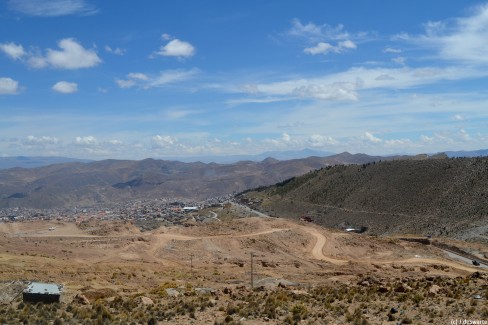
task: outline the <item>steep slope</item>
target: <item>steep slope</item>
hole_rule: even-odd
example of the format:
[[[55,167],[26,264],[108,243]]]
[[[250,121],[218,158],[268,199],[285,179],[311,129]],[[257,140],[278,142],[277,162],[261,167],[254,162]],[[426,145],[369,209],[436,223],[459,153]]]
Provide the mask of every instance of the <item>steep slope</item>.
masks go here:
[[[408,232],[414,233],[452,236],[464,239],[475,238],[481,240],[488,240],[488,158],[460,158],[454,159],[404,160],[390,161],[370,164],[328,167],[271,187],[263,191],[246,193],[248,197],[262,200],[258,208],[270,214],[295,218],[305,214],[312,215],[315,222],[328,226],[343,227],[348,225],[369,227],[369,232],[378,234]]]

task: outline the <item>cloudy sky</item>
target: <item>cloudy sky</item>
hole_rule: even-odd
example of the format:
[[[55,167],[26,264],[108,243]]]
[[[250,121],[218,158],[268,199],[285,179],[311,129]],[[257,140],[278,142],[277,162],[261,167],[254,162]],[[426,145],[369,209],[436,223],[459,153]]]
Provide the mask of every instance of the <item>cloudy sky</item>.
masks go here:
[[[94,159],[115,158],[131,159],[246,154],[257,154],[265,151],[311,149],[326,151],[376,154],[417,153],[488,148],[488,3],[476,1],[364,0],[325,1],[320,0],[170,1],[149,0],[142,2],[111,0],[5,0],[0,3],[0,156],[63,156]]]

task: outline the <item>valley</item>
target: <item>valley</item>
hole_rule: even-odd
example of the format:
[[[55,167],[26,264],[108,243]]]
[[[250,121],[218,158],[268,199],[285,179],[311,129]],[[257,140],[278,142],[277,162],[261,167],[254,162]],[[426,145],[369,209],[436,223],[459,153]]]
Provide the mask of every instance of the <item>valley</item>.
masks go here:
[[[60,324],[201,324],[334,324],[338,322],[361,324],[405,324],[446,323],[461,319],[484,321],[488,316],[488,287],[485,201],[487,162],[486,158],[452,159],[437,157],[433,159],[391,160],[321,167],[270,186],[263,186],[200,201],[189,197],[157,197],[137,198],[145,195],[139,184],[131,183],[129,190],[138,193],[133,200],[117,201],[84,206],[64,206],[48,208],[18,207],[3,208],[0,220],[0,317],[0,323],[26,324],[45,321]],[[63,290],[60,303],[35,305],[22,303],[21,291],[31,281],[60,284]],[[149,162],[158,166],[163,162]],[[68,189],[64,195],[73,195]],[[279,164],[268,160],[266,164]]]

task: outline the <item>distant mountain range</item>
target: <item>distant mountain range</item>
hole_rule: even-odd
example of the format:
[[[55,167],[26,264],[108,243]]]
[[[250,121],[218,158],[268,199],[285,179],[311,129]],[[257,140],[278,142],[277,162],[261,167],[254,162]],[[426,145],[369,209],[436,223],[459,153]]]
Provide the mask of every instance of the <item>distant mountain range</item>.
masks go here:
[[[488,149],[480,149],[482,150],[468,151],[446,151],[445,154],[449,157],[475,157],[488,156]]]
[[[203,156],[181,157],[166,157],[165,160],[177,161],[189,163],[197,162],[227,164],[235,163],[241,161],[253,161],[258,162],[268,158],[273,158],[279,160],[283,160],[300,159],[314,156],[317,157],[327,157],[336,155],[336,153],[315,150],[307,148],[308,149],[289,151],[270,151],[255,155],[240,155],[218,156]],[[0,169],[5,169],[17,167],[24,168],[33,168],[68,162],[80,162],[84,163],[93,162],[94,160],[59,157],[35,157],[18,156],[14,157],[0,157]],[[483,149],[474,151],[449,151],[444,153],[449,157],[469,157],[488,156],[488,149]],[[398,158],[398,155],[393,156]]]
[[[91,162],[92,160],[61,157],[33,157],[17,156],[15,157],[0,157],[0,169],[5,169],[18,167],[23,168],[33,168],[51,165],[52,164],[56,164],[72,162],[83,162],[81,163]]]
[[[189,163],[195,162],[228,164],[229,163],[235,163],[241,161],[261,161],[267,158],[273,158],[279,160],[285,160],[305,158],[313,156],[324,157],[334,155],[334,153],[314,150],[310,149],[302,149],[304,150],[290,151],[270,151],[255,155],[240,155],[218,156],[203,156],[181,157],[167,157],[165,160],[177,161]],[[35,157],[17,156],[15,157],[0,157],[0,169],[5,169],[17,167],[24,168],[33,168],[68,162],[80,162],[85,163],[92,162],[95,160],[68,158],[64,157]]]
[[[169,160],[176,160],[186,162],[194,162],[201,161],[199,162],[209,163],[213,162],[218,163],[235,163],[241,161],[261,161],[267,158],[273,158],[279,160],[283,160],[298,159],[310,157],[314,156],[319,157],[325,157],[335,155],[335,153],[329,152],[320,151],[311,149],[302,149],[304,150],[286,151],[270,151],[255,155],[240,155],[218,156],[211,156],[179,157],[172,158]]]
[[[247,189],[276,183],[293,176],[297,176],[322,167],[339,164],[362,164],[383,159],[395,159],[358,154],[343,153],[327,157],[313,157],[280,161],[273,158],[268,158],[260,162],[246,161],[230,164],[204,163],[200,162],[188,163],[173,161],[147,159],[139,161],[121,160],[107,160],[84,163],[76,162],[57,164],[35,168],[16,168],[0,170],[0,207],[28,207],[45,208],[79,206],[92,206],[100,204],[109,204],[137,199],[162,198],[202,199],[229,194]]]

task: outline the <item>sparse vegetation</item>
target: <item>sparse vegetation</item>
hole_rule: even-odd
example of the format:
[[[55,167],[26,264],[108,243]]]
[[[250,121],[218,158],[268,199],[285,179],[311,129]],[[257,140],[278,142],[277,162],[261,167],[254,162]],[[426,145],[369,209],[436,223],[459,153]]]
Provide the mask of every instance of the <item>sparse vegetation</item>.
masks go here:
[[[372,324],[387,320],[406,324],[429,323],[442,323],[456,316],[459,310],[463,310],[467,316],[482,319],[487,316],[488,310],[484,304],[465,299],[453,300],[447,296],[445,289],[432,296],[430,288],[434,285],[459,292],[464,296],[479,288],[470,276],[454,278],[438,277],[431,278],[413,277],[389,282],[388,288],[410,287],[418,289],[403,293],[393,289],[382,294],[378,288],[385,285],[386,279],[378,279],[374,284],[370,277],[363,278],[358,277],[357,284],[342,284],[316,286],[298,293],[293,288],[283,288],[250,290],[244,287],[225,288],[212,294],[191,294],[178,297],[161,297],[158,291],[99,299],[87,305],[75,302],[56,304],[27,304],[16,301],[12,306],[0,305],[0,324],[22,323],[27,324],[124,324],[133,323],[154,324],[165,321],[191,325],[192,321],[203,322],[211,319],[216,324],[241,324],[240,319],[246,319],[273,324],[297,324],[303,321],[313,324],[341,323],[358,324]],[[481,274],[479,281],[487,282],[488,274]],[[141,296],[154,302],[147,304],[142,303]],[[170,283],[164,283],[158,288],[166,288]],[[408,296],[400,302],[398,297]]]
[[[471,230],[478,227],[482,230],[488,221],[488,157],[473,158],[403,160],[387,161],[357,165],[339,165],[316,170],[299,177],[295,177],[258,191],[250,191],[242,196],[247,199],[261,202],[253,206],[257,209],[265,211],[269,214],[296,219],[305,212],[314,215],[314,222],[324,226],[334,227],[347,225],[368,226],[370,234],[390,234],[393,227],[397,233],[411,233],[485,241],[487,237]]]

